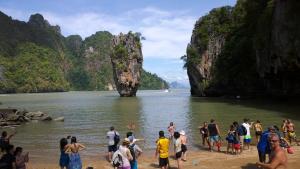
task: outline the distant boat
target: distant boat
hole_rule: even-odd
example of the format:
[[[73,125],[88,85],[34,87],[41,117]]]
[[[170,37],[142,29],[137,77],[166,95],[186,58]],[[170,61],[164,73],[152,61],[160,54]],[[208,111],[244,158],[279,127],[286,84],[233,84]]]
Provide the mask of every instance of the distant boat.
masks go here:
[[[166,88],[164,92],[169,92],[168,88],[167,90]]]

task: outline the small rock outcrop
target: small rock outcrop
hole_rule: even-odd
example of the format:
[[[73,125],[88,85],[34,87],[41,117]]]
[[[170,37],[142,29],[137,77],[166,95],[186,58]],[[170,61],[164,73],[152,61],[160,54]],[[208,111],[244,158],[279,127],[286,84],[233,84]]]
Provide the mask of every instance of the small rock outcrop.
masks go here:
[[[9,109],[0,109],[0,126],[9,126],[20,125],[20,124],[32,121],[51,121],[53,120],[52,117],[50,116],[46,113],[40,111],[34,112],[29,112],[25,110],[21,111],[16,109],[12,109],[8,108]],[[56,121],[64,121],[64,118],[62,117],[58,117],[60,118],[53,119]]]
[[[143,58],[142,53],[141,46],[140,37],[137,33],[135,34],[130,32],[127,34],[121,34],[113,37],[112,42],[112,47],[111,60],[113,68],[113,73],[115,84],[119,93],[121,97],[125,96],[126,97],[135,96],[140,83],[141,74]]]

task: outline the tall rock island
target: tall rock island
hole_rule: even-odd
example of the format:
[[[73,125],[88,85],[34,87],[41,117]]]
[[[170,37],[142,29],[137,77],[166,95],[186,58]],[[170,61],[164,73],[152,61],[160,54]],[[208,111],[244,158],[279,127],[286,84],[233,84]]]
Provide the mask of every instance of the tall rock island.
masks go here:
[[[191,87],[191,94],[194,96],[259,96],[296,97],[300,96],[300,29],[300,13],[298,9],[300,8],[300,1],[294,0],[238,0],[234,7],[228,6],[214,9],[207,15],[202,17],[196,22],[190,42],[187,47],[186,55],[181,58],[187,63],[185,63]]]
[[[112,47],[111,60],[113,68],[113,73],[115,84],[119,93],[121,97],[128,97],[135,96],[140,83],[143,59],[141,47],[140,36],[138,33],[133,33],[129,32],[128,34],[121,34],[113,37],[112,42]]]

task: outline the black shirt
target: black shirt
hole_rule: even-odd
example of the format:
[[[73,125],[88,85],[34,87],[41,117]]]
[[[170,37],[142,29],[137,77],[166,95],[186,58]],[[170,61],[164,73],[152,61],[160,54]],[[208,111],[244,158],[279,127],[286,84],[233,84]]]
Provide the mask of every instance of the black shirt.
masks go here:
[[[13,167],[12,165],[16,160],[15,156],[14,156],[10,154],[4,154],[0,160],[0,168],[3,169],[12,169]]]

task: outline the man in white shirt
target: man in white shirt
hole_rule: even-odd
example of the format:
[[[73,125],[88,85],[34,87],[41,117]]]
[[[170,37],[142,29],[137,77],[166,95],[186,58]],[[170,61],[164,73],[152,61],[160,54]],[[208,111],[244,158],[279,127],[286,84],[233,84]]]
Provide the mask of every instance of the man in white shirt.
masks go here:
[[[245,146],[243,147],[247,146],[248,151],[249,150],[251,141],[251,134],[250,129],[253,123],[252,121],[249,125],[249,119],[246,119],[245,117],[244,121],[245,122],[241,124],[246,128],[247,132],[248,133],[244,136],[244,140]]]

